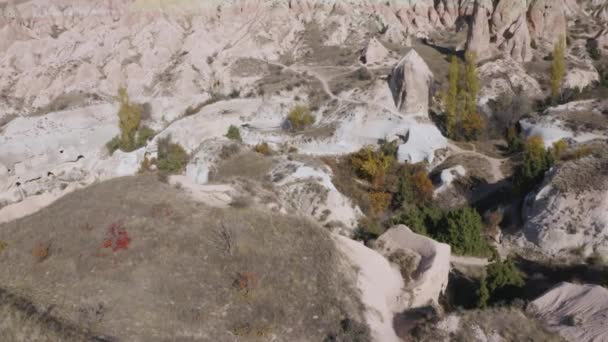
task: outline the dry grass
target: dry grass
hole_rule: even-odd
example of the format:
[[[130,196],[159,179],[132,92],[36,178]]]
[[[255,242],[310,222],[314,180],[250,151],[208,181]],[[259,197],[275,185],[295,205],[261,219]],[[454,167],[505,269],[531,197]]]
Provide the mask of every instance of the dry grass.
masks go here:
[[[328,232],[304,219],[284,216],[248,209],[213,209],[192,201],[173,187],[159,182],[151,175],[111,180],[70,194],[34,215],[0,226],[0,239],[11,246],[10,253],[0,253],[0,286],[43,308],[54,307],[49,317],[73,325],[77,331],[90,326],[92,335],[107,335],[116,340],[174,341],[241,341],[238,333],[269,336],[275,335],[281,340],[319,341],[339,329],[344,318],[362,321],[362,306],[353,290],[354,270],[346,266]],[[129,247],[112,252],[101,247],[113,222],[121,222],[128,230],[130,241]],[[28,321],[37,319],[34,312],[11,306],[8,314],[24,316],[22,320],[12,320],[3,339],[9,341],[31,341],[19,334]],[[52,256],[32,269],[31,241],[53,241]],[[102,306],[106,315],[93,315],[92,324],[81,324],[83,313]],[[55,333],[43,325],[37,325],[42,335]],[[71,339],[58,335],[53,341],[81,341],[86,339]],[[247,295],[234,286],[235,281],[246,289]]]
[[[273,160],[261,154],[250,151],[246,151],[234,155],[220,162],[210,177],[211,181],[216,182],[226,182],[232,179],[239,178],[246,178],[252,180],[261,181],[265,180],[273,165]]]

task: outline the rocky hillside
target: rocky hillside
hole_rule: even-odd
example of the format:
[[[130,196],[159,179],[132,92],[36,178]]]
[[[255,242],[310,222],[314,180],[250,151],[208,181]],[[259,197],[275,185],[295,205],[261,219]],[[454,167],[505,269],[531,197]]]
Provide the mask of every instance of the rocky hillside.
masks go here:
[[[599,322],[602,312],[574,287],[553,288],[558,282],[554,270],[572,268],[598,288],[608,271],[608,147],[608,3],[603,0],[207,0],[78,0],[72,1],[0,0],[0,262],[5,271],[0,279],[0,336],[17,341],[73,340],[160,341],[175,338],[191,341],[361,341],[446,340],[489,341],[553,340],[592,341],[604,332],[599,326],[587,335],[578,323],[568,329],[556,321],[568,315]],[[550,306],[545,298],[567,298],[568,312]],[[527,308],[520,301],[551,290]],[[503,322],[522,327],[517,332]]]

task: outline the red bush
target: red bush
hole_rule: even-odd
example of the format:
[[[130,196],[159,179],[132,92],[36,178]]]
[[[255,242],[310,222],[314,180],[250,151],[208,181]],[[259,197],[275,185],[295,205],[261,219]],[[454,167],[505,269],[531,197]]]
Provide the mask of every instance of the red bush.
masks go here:
[[[130,244],[131,240],[125,228],[122,227],[122,223],[113,223],[108,229],[108,237],[104,240],[102,244],[102,248],[111,248],[115,252],[119,250],[127,249]]]

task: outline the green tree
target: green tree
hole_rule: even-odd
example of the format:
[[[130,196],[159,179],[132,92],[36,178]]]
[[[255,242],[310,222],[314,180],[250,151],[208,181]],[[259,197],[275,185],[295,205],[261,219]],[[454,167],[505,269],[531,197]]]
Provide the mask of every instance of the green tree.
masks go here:
[[[492,252],[490,247],[482,234],[483,228],[483,222],[481,217],[475,209],[468,207],[463,208],[450,211],[444,218],[438,226],[439,230],[436,235],[437,239],[442,242],[450,244],[455,254],[462,255],[489,256]]]
[[[516,291],[525,285],[525,281],[523,273],[519,270],[515,264],[510,258],[505,261],[500,261],[490,264],[486,269],[486,276],[482,279],[478,293],[478,307],[485,307],[490,300],[495,301],[509,299],[515,297]]]
[[[561,92],[561,88],[565,73],[566,64],[565,60],[566,40],[562,35],[554,47],[553,52],[553,57],[551,71],[551,78],[550,82],[551,88],[551,99],[554,103],[558,101]]]
[[[445,127],[447,136],[451,138],[455,135],[456,126],[458,119],[458,111],[459,83],[460,65],[457,57],[454,54],[451,58],[449,74],[449,83],[447,91],[444,94],[444,98],[443,100],[446,108],[445,119]]]

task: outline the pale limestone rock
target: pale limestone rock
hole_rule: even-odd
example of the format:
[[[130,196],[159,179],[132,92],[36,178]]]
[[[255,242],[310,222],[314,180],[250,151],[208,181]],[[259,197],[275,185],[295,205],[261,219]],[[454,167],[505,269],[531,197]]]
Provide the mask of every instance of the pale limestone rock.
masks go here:
[[[399,111],[405,114],[422,113],[428,113],[430,97],[430,89],[433,79],[433,75],[427,64],[413,48],[399,62],[392,70],[389,82],[395,104]]]

